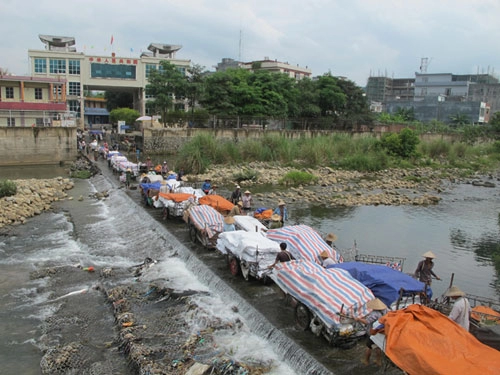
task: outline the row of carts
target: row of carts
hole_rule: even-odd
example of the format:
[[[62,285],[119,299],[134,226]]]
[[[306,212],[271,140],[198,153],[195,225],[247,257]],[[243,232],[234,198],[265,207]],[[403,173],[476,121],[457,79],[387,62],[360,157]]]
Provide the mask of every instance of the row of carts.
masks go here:
[[[221,196],[207,195],[196,189],[179,186],[167,193],[160,191],[165,182],[154,186],[141,184],[141,190],[146,192],[152,188],[156,190],[152,205],[163,210],[165,219],[182,219],[186,223],[190,239],[208,249],[214,249],[224,255],[232,275],[241,276],[247,280],[254,279],[260,280],[265,284],[274,282],[286,296],[285,300],[293,306],[296,324],[299,329],[309,330],[315,335],[324,337],[331,345],[343,348],[352,347],[367,334],[367,328],[356,320],[371,312],[366,303],[377,297],[391,308],[392,312],[402,313],[413,312],[413,319],[417,315],[415,308],[424,315],[433,315],[428,310],[436,311],[437,300],[432,301],[432,291],[423,283],[403,272],[404,258],[359,254],[354,243],[353,249],[341,251],[327,244],[317,231],[306,225],[291,225],[276,229],[268,229],[264,222],[251,215],[234,215],[235,231],[224,232],[224,219],[234,205]],[[400,368],[405,369],[405,363],[392,357],[395,351],[387,350],[390,345],[404,345],[393,338],[389,342],[383,334],[383,340],[379,336],[372,338]],[[477,326],[483,321],[496,326],[500,319],[500,315],[492,306],[485,313],[473,315],[472,320]],[[277,264],[272,270],[268,267],[274,263],[282,241],[296,260]],[[320,255],[326,251],[336,264],[323,268]],[[428,329],[422,336],[432,341],[433,329]],[[418,354],[418,363],[425,363],[427,359]],[[498,355],[491,355],[487,349],[478,347],[497,359]],[[466,339],[471,340],[474,336],[467,334]],[[413,366],[416,360],[410,360]],[[402,320],[396,320],[400,325]],[[449,335],[454,335],[451,329]]]

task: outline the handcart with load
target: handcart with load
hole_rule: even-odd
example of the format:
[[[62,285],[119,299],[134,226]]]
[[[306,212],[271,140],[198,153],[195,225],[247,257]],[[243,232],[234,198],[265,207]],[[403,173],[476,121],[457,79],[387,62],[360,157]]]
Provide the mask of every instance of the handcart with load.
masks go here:
[[[265,283],[268,281],[268,276],[272,271],[267,267],[273,264],[277,254],[280,250],[279,245],[275,242],[268,239],[257,232],[249,232],[242,230],[221,233],[218,237],[216,249],[226,256],[231,274],[235,276],[241,273],[244,278],[248,280],[250,276],[256,279],[261,280]]]
[[[199,205],[197,206],[193,206],[186,210],[183,217],[188,226],[189,234],[191,240],[194,244],[198,240],[203,246],[209,249],[215,248],[219,234],[223,232],[224,218],[219,212],[212,207],[207,205]]]
[[[199,205],[206,205],[210,206],[220,213],[225,216],[231,211],[234,206],[235,205],[223,197],[219,195],[213,194],[203,196],[199,200]]]
[[[255,232],[263,234],[267,231],[267,228],[257,219],[251,216],[247,215],[234,215],[235,222],[235,226],[237,230],[243,230],[249,232]]]
[[[329,257],[337,263],[344,262],[341,256],[337,251],[327,244],[317,231],[306,225],[293,225],[291,226],[287,226],[277,229],[269,229],[267,232],[267,238],[268,238],[279,243],[284,242],[287,244],[287,250],[291,252],[295,259],[305,259],[311,262],[321,262],[320,255],[325,251],[329,256]]]
[[[366,331],[364,326],[354,319],[366,316],[370,311],[366,305],[370,300],[374,299],[373,293],[366,287],[350,276],[347,271],[340,269],[326,269],[319,265],[307,260],[294,260],[282,263],[278,263],[274,268],[273,278],[276,283],[295,307],[295,319],[298,327],[305,330],[310,329],[315,335],[324,337],[331,345],[343,348],[349,348],[355,345],[360,338],[365,337]]]
[[[182,218],[186,208],[193,204],[196,204],[196,198],[193,194],[185,193],[165,193],[160,191],[158,199],[162,206],[162,213],[163,219]]]

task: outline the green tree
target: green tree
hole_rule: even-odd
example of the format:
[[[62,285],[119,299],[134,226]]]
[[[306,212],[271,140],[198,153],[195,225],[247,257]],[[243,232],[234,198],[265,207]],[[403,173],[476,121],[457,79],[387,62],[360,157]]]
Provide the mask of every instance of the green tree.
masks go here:
[[[176,66],[167,61],[161,61],[159,70],[151,70],[146,88],[146,93],[154,98],[149,101],[147,104],[153,115],[155,113],[160,114],[162,123],[165,127],[168,112],[175,109],[176,100],[180,100],[185,97],[187,90],[187,79]]]
[[[398,107],[395,114],[400,117],[403,121],[404,122],[410,122],[415,121],[415,114],[414,109],[413,107],[409,108],[406,108]]]
[[[499,133],[500,133],[500,110],[499,112],[495,112],[490,118],[488,123],[490,126],[492,131]]]
[[[132,93],[125,92],[106,91],[104,96],[106,100],[106,107],[109,112],[115,109],[120,108],[133,108],[133,97]]]
[[[110,120],[112,124],[117,124],[119,120],[120,121],[125,121],[126,124],[131,125],[135,123],[135,120],[140,116],[139,111],[128,108],[116,108],[118,109],[113,109],[110,113]]]
[[[188,99],[188,103],[191,110],[191,119],[193,122],[194,114],[195,106],[196,106],[202,93],[204,76],[203,75],[203,70],[206,68],[194,63],[188,70],[187,82],[186,93]]]
[[[413,130],[409,128],[404,128],[399,134],[393,133],[389,133],[383,136],[381,140],[381,144],[384,149],[391,155],[406,158],[416,155],[416,148],[419,142],[419,138]]]
[[[318,104],[321,110],[322,116],[329,116],[337,118],[341,109],[346,103],[346,96],[338,85],[338,79],[334,77],[329,73],[326,74],[318,78],[317,83],[319,98]]]
[[[471,122],[470,118],[465,114],[461,113],[458,113],[449,117],[452,122],[453,125],[456,126],[470,124]]]
[[[345,79],[337,80],[337,84],[345,96],[345,101],[337,108],[338,120],[340,126],[345,129],[350,128],[354,125],[361,123],[365,124],[369,124],[373,122],[373,116],[369,109],[369,105],[363,90],[352,81]]]

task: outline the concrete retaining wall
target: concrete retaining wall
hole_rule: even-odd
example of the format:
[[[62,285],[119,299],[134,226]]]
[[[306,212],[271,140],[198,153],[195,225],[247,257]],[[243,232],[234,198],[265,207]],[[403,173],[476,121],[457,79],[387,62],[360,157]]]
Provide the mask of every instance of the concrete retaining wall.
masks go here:
[[[77,154],[77,137],[76,128],[62,127],[0,127],[0,166],[23,165],[49,165],[70,162],[76,160]]]

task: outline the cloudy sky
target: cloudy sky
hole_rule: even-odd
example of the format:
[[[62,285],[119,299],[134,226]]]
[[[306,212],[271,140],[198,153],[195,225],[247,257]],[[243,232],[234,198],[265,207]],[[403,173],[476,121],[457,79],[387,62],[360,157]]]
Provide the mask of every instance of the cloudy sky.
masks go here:
[[[183,45],[176,58],[187,59],[210,70],[225,57],[247,61],[259,60],[267,58],[311,68],[314,76],[328,72],[349,78],[364,87],[369,76],[412,77],[420,68],[421,58],[428,58],[427,72],[465,74],[493,72],[497,77],[500,73],[500,0],[302,0],[98,0],[0,0],[0,67],[19,75],[29,74],[28,49],[44,49],[38,34],[76,37],[76,50],[95,55],[109,55],[112,50],[119,56],[138,57],[151,42]]]

